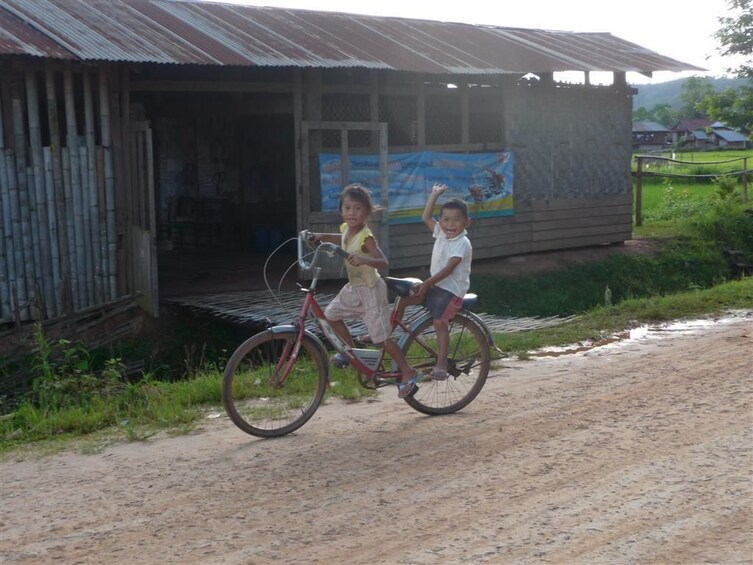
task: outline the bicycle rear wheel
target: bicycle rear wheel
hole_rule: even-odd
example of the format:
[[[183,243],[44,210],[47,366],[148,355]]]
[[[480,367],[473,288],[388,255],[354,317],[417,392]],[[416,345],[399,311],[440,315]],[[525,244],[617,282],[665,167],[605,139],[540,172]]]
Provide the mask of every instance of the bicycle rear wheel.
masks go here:
[[[252,337],[239,346],[230,358],[224,372],[222,393],[224,406],[232,422],[246,433],[263,438],[278,437],[297,430],[311,418],[321,402],[326,388],[328,372],[328,360],[314,339],[306,335],[295,360],[290,357],[297,338],[296,331],[275,332],[266,331]],[[289,365],[290,369],[285,378],[285,369]]]
[[[429,380],[419,383],[416,392],[404,399],[410,406],[420,412],[431,415],[446,414],[456,412],[469,404],[479,393],[485,384],[490,368],[490,349],[484,329],[471,319],[459,311],[450,326],[450,339],[448,351],[448,379],[443,381]],[[437,336],[431,318],[427,316],[405,340],[402,350],[409,364],[420,371],[427,373],[435,366],[437,358]]]

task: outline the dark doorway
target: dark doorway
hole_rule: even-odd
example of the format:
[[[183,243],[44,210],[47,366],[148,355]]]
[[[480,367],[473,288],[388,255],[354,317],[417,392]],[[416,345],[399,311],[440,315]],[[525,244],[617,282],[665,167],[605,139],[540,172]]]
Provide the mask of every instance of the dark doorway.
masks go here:
[[[296,233],[295,152],[293,116],[284,95],[266,95],[261,104],[258,95],[248,97],[222,93],[162,93],[144,97],[142,110],[154,126],[154,161],[158,224],[158,260],[160,297],[264,288],[262,268],[270,252]],[[288,263],[294,249],[292,243],[280,253],[272,265]]]
[[[245,116],[239,121],[240,177],[239,204],[234,209],[231,224],[237,227],[240,235],[250,248],[259,253],[268,253],[283,241],[296,233],[296,210],[294,136],[293,118],[291,114]]]

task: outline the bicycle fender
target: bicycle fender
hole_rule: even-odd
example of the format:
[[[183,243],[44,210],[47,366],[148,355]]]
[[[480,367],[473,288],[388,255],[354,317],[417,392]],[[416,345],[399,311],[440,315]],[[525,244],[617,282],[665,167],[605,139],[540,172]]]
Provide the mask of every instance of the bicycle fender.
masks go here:
[[[464,310],[463,313],[469,318],[476,322],[478,326],[482,328],[486,336],[488,342],[490,346],[496,347],[494,343],[493,337],[490,329],[488,326],[479,315],[473,312],[468,310]]]
[[[310,339],[322,355],[324,359],[328,359],[329,354],[326,347],[321,340],[313,333],[305,328],[304,333],[304,339]],[[274,334],[293,333],[297,333],[298,329],[292,324],[280,325],[271,327],[266,330]]]
[[[489,328],[485,322],[475,313],[465,309],[463,309],[458,312],[478,325],[483,331],[486,337],[488,344],[495,347],[493,337]],[[404,333],[398,343],[401,349],[402,349],[410,334],[414,332],[418,327],[420,325],[424,323],[427,319],[431,320],[432,318],[431,314],[427,312],[410,325],[410,333]]]
[[[411,324],[410,328],[408,333],[403,333],[398,342],[398,345],[402,350],[406,342],[412,333],[422,324],[427,320],[431,320],[432,318],[431,314],[427,311]],[[398,366],[393,361],[393,367]]]

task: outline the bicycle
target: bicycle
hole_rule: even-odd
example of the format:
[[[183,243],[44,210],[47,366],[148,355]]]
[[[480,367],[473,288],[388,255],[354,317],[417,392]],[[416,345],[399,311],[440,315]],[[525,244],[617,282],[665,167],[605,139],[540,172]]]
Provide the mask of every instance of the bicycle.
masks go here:
[[[401,376],[396,364],[387,356],[382,348],[367,347],[362,343],[351,349],[333,330],[315,296],[322,256],[348,255],[340,246],[325,242],[310,251],[311,233],[304,229],[298,235],[298,258],[291,268],[297,264],[312,275],[308,288],[297,284],[305,296],[299,311],[292,323],[272,326],[244,341],[231,356],[223,373],[222,396],[225,409],[234,424],[248,434],[264,438],[279,437],[297,430],[310,419],[322,403],[329,381],[329,352],[323,341],[306,323],[311,320],[334,350],[345,356],[358,375],[359,383],[366,388],[373,389],[399,384]],[[403,400],[414,409],[430,416],[457,412],[477,397],[484,385],[490,369],[492,348],[496,349],[489,329],[479,316],[469,310],[480,302],[475,294],[466,295],[463,308],[457,313],[450,327],[450,344],[448,352],[448,380],[431,380],[428,374],[435,365],[437,357],[437,341],[431,315],[423,306],[401,319],[397,318],[398,301],[409,294],[419,279],[384,277],[388,287],[397,296],[391,316],[392,333],[410,365],[424,375],[412,393]]]

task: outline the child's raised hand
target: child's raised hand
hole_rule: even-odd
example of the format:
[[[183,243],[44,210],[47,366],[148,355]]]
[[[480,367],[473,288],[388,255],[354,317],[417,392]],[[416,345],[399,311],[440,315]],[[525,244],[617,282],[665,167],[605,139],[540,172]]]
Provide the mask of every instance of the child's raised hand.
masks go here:
[[[448,186],[446,184],[436,183],[435,183],[432,188],[432,194],[435,195],[439,196],[440,195],[448,190]]]

